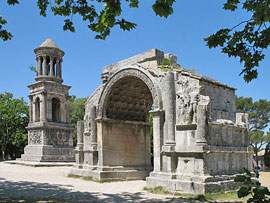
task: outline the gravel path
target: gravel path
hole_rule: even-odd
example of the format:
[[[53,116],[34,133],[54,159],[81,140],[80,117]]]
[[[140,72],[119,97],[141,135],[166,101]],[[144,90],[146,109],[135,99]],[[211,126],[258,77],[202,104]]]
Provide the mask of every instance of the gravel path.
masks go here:
[[[93,182],[80,179],[68,178],[67,175],[70,169],[67,167],[34,167],[18,165],[13,165],[2,162],[0,162],[0,202],[17,202],[20,200],[23,202],[35,202],[39,201],[52,202],[189,202],[189,201],[176,197],[164,195],[156,195],[145,192],[143,188],[145,185],[145,181],[132,181],[122,182],[100,183]]]

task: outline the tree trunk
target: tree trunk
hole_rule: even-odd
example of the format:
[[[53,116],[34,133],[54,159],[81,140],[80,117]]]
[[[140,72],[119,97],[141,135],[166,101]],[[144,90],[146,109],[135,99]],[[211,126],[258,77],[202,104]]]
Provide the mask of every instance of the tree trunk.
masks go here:
[[[5,154],[6,149],[6,145],[4,143],[2,146],[2,159],[5,160],[6,160],[6,152]]]
[[[258,151],[257,147],[254,147],[255,157],[255,159],[257,167],[259,167],[258,162]]]

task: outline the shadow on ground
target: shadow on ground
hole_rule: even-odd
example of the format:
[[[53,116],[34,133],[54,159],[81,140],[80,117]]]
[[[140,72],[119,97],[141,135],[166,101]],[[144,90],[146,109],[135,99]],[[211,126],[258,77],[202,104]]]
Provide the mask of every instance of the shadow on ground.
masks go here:
[[[163,200],[153,199],[146,199],[143,192],[135,193],[128,193],[114,194],[82,192],[77,192],[71,191],[72,187],[71,185],[61,185],[55,184],[39,183],[23,181],[16,182],[8,181],[0,177],[0,202],[35,202],[39,201],[46,202],[189,202],[191,201],[180,198],[164,198]]]

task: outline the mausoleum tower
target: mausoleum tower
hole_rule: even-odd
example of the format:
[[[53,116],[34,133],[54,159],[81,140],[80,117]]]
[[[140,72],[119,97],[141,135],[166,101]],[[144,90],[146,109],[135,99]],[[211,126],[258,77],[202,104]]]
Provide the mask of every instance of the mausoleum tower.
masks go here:
[[[72,134],[73,129],[70,123],[69,100],[69,94],[68,92],[71,87],[62,84],[63,81],[62,76],[62,57],[64,56],[64,52],[60,50],[52,39],[48,39],[42,43],[40,47],[36,48],[34,51],[36,55],[37,65],[36,67],[37,73],[34,84],[28,86],[30,90],[30,96],[29,94],[30,102],[28,132],[28,144],[25,148],[24,153],[22,156],[22,160],[27,161],[50,162],[59,162],[74,161],[74,152]]]

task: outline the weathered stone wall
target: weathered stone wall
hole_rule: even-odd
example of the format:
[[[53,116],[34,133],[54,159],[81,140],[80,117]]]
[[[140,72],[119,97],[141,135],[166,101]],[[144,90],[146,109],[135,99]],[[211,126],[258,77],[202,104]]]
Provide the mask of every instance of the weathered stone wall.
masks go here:
[[[177,158],[177,164],[176,173],[178,174],[178,178],[183,179],[185,179],[185,177],[190,180],[190,177],[195,176],[203,176],[204,174],[204,161],[203,156],[202,154],[198,154],[190,153],[192,154],[187,154],[183,155],[183,154]]]
[[[212,122],[220,120],[218,119],[226,120],[231,123],[235,123],[236,119],[236,115],[235,96],[235,89],[228,86],[221,86],[217,84],[211,84],[210,82],[202,81],[200,85],[201,85],[203,94],[210,97],[211,103],[210,102],[209,117],[209,121]]]
[[[249,145],[249,141],[247,131],[247,129],[243,129],[235,126],[233,125],[232,125],[210,124],[208,128],[208,135],[207,137],[209,145],[220,146],[239,147],[248,147]]]
[[[235,148],[231,147],[233,148],[218,148],[217,152],[206,154],[204,159],[208,174],[213,176],[220,175],[230,175],[238,173],[244,168],[251,170],[252,162],[251,158],[250,160],[250,155],[247,154],[243,148]]]
[[[103,164],[106,166],[117,166],[130,167],[135,166],[139,167],[144,166],[151,166],[150,153],[150,124],[141,122],[122,121],[120,122],[116,120],[108,119],[110,120],[103,121],[102,126],[103,146]]]

